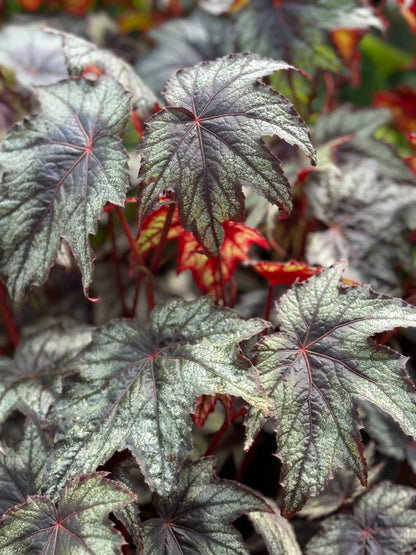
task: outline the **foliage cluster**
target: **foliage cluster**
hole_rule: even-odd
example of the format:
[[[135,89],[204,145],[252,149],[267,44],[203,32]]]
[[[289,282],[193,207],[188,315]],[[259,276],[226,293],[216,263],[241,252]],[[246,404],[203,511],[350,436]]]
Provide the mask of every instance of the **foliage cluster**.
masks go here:
[[[1,352],[0,553],[253,554],[295,554],[412,553],[416,551],[416,397],[414,364],[416,315],[416,73],[414,69],[416,2],[409,1],[361,3],[357,0],[211,0],[98,2],[82,1],[16,0],[2,4],[3,27],[0,33],[0,177],[0,281]]]

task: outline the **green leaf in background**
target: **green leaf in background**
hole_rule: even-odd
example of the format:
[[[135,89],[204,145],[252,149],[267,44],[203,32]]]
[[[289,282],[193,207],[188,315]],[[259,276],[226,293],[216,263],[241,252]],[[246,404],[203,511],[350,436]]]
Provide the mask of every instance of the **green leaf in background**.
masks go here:
[[[416,441],[405,434],[391,416],[370,403],[360,402],[363,414],[362,418],[365,430],[371,438],[375,440],[377,444],[377,450],[387,456],[399,461],[403,461],[406,459],[413,472],[416,473]]]
[[[317,146],[318,167],[326,167],[334,162],[341,167],[347,163],[351,165],[365,158],[373,158],[377,160],[383,176],[402,181],[416,182],[414,175],[407,164],[397,153],[392,146],[375,137],[376,130],[392,121],[392,115],[389,109],[367,109],[355,110],[350,105],[344,104],[328,114],[322,115],[313,127],[313,141]]]
[[[138,196],[138,208],[139,226],[151,211],[162,192],[172,191],[177,202],[182,225],[193,232],[198,241],[211,255],[217,255],[224,236],[222,222],[229,220],[242,221],[244,217],[244,199],[241,189],[243,185],[252,187],[270,202],[278,205],[285,212],[290,212],[292,204],[290,186],[281,168],[280,161],[265,146],[260,137],[267,135],[275,135],[285,142],[299,147],[314,161],[315,154],[306,125],[286,98],[259,81],[260,77],[282,69],[291,69],[286,63],[260,57],[253,54],[235,54],[177,72],[169,81],[163,93],[169,106],[149,120],[138,151],[143,157]]]
[[[5,454],[0,454],[0,514],[2,515],[9,508],[24,502],[29,495],[41,494],[41,490],[43,475],[46,469],[46,464],[49,452],[42,430],[39,427],[32,419],[28,418],[25,425],[24,436],[16,449],[7,446],[4,450]]]
[[[151,114],[157,101],[156,97],[146,84],[141,79],[127,62],[116,56],[110,51],[99,48],[94,44],[74,35],[59,31],[58,35],[62,41],[62,46],[69,72],[73,76],[80,76],[90,66],[96,66],[104,73],[116,81],[132,95],[132,108],[137,110],[140,117],[144,120]],[[53,36],[56,31],[49,29],[49,36]]]
[[[327,226],[326,230],[308,233],[305,254],[306,261],[312,265],[329,266],[341,260],[348,260],[347,277],[358,282],[371,283],[373,288],[383,293],[401,295],[403,279],[402,268],[411,269],[412,263],[412,246],[409,238],[412,230],[416,224],[416,185],[383,176],[383,169],[375,159],[358,159],[353,163],[342,166],[341,170],[333,166],[327,170],[314,172],[309,175],[306,181],[305,191],[311,215]]]
[[[296,538],[294,530],[289,521],[281,516],[279,507],[274,503],[267,499],[267,503],[273,508],[273,513],[261,512],[252,512],[248,515],[256,530],[263,538],[268,549],[269,555],[303,555]]]
[[[165,503],[155,498],[155,507],[159,517],[146,520],[143,525],[143,535],[144,553],[155,555],[175,554],[216,555],[224,555],[231,553],[238,555],[247,555],[248,551],[244,547],[236,530],[231,527],[230,523],[243,513],[254,511],[269,511],[270,509],[264,500],[247,487],[232,481],[219,479],[214,476],[214,458],[204,458],[183,468],[179,474],[177,491]]]
[[[235,50],[232,28],[230,19],[226,17],[215,17],[200,10],[196,10],[187,18],[181,18],[170,20],[160,27],[151,31],[150,35],[156,44],[136,61],[135,68],[140,77],[150,86],[155,93],[159,94],[169,77],[178,69],[191,66],[203,61],[210,60],[226,55]]]
[[[62,240],[68,243],[81,269],[85,294],[92,279],[93,261],[88,236],[95,232],[104,205],[107,201],[123,206],[127,184],[127,154],[122,146],[120,136],[129,115],[129,97],[113,79],[104,76],[93,83],[80,79],[66,80],[38,90],[42,108],[40,114],[21,121],[12,128],[1,146],[0,161],[2,180],[0,187],[0,274],[6,277],[6,283],[11,297],[21,302],[33,286],[44,282],[54,262]]]
[[[24,503],[8,510],[0,522],[0,552],[5,555],[21,555],[31,553],[41,553],[45,555],[77,555],[94,553],[102,555],[121,554],[121,546],[124,542],[120,533],[114,529],[108,517],[109,513],[134,501],[134,495],[114,482],[105,478],[106,472],[99,472],[68,481],[60,493],[56,504],[45,496],[31,496]]]
[[[244,398],[247,402],[266,410],[269,403],[260,390],[255,372],[249,362],[240,354],[239,343],[262,331],[268,324],[262,320],[255,319],[243,321],[231,310],[215,308],[209,298],[201,298],[193,302],[171,300],[153,311],[150,330],[142,329],[137,322],[129,320],[114,321],[96,332],[90,347],[81,354],[75,365],[83,379],[81,383],[70,385],[70,389],[56,406],[51,417],[62,427],[60,435],[64,438],[58,448],[53,466],[54,482],[91,471],[110,457],[114,451],[128,448],[137,459],[149,486],[161,496],[167,496],[175,489],[178,469],[191,450],[191,415],[197,397],[203,394],[227,393]]]
[[[71,370],[70,361],[91,341],[91,331],[85,326],[69,327],[64,324],[59,324],[39,332],[34,333],[24,338],[15,350],[14,359],[4,356],[0,356],[0,422],[4,421],[12,410],[17,409],[26,414],[34,413],[40,419],[44,419],[49,408],[62,391],[62,377]]]
[[[371,554],[394,555],[408,553],[413,553],[416,540],[416,513],[414,504],[415,498],[415,489],[408,487],[395,485],[384,482],[375,487],[362,497],[354,506],[352,515],[341,515],[329,518],[323,524],[323,530],[310,541],[306,551],[307,555],[352,555]]]
[[[4,27],[0,33],[0,65],[8,68],[14,72],[15,78],[19,84],[28,87],[53,84],[68,77],[67,69],[61,41],[59,37],[54,37],[46,33],[36,25],[12,25]]]
[[[309,497],[318,494],[338,468],[345,467],[355,472],[364,485],[368,479],[360,436],[360,423],[355,406],[358,399],[370,401],[391,415],[408,435],[416,438],[416,396],[405,370],[406,357],[369,339],[374,334],[400,326],[416,326],[416,309],[399,299],[378,295],[367,285],[351,287],[340,282],[345,265],[339,264],[325,270],[302,284],[297,284],[281,299],[278,310],[281,331],[263,338],[255,348],[254,362],[260,373],[262,384],[274,404],[272,411],[277,427],[278,456],[282,462],[281,484],[285,487],[282,514],[288,517],[301,508]],[[248,424],[249,445],[265,419],[256,409],[250,411]]]
[[[275,2],[268,0],[251,0],[251,2],[237,13],[237,33],[240,49],[285,60],[313,76],[318,69],[339,71],[341,67],[334,48],[330,42],[329,31],[336,28],[366,29],[370,27],[383,28],[382,22],[369,7],[364,7],[356,0],[345,0],[341,3],[337,0],[303,0],[294,2],[286,0]]]

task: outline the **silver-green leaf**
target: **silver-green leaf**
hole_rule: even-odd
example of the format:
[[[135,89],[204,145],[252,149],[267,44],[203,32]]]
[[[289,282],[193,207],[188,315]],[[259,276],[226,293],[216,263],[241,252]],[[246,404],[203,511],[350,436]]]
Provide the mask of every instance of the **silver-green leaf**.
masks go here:
[[[129,491],[122,488],[116,483],[105,478],[105,471],[76,478],[67,482],[61,492],[56,504],[44,496],[31,496],[24,503],[8,510],[0,522],[0,552],[5,555],[22,555],[30,553],[41,553],[45,555],[84,555],[93,553],[104,555],[121,554],[121,546],[124,542],[120,533],[114,529],[108,517],[109,513],[121,508],[135,500],[135,496]]]
[[[4,421],[12,410],[17,409],[26,414],[34,413],[41,420],[45,418],[50,406],[60,394],[62,389],[62,378],[71,371],[70,361],[91,341],[91,332],[86,326],[69,327],[65,324],[59,324],[25,337],[15,350],[14,358],[0,356],[0,424]]]
[[[364,554],[379,555],[394,555],[408,553],[414,553],[414,548],[416,544],[416,525],[415,492],[413,488],[385,483],[381,483],[361,498],[354,507],[352,515],[341,515],[330,518],[324,521],[323,530],[314,537],[309,543],[306,551],[307,555],[359,555]]]
[[[25,119],[14,126],[8,134],[0,149],[0,274],[4,276],[11,298],[22,302],[33,286],[44,282],[57,255],[62,239],[68,243],[82,271],[84,289],[86,293],[92,277],[93,259],[88,236],[94,233],[104,205],[107,201],[123,206],[127,184],[127,154],[122,146],[120,136],[129,115],[129,96],[113,79],[104,76],[93,83],[80,79],[69,79],[38,90],[42,108],[39,114]]]
[[[282,299],[279,306],[280,332],[266,337],[256,346],[254,362],[258,368],[263,386],[274,403],[272,412],[277,424],[278,457],[283,461],[281,481],[285,490],[282,513],[287,516],[299,510],[308,498],[319,493],[338,468],[345,467],[354,471],[364,485],[367,479],[367,473],[360,436],[360,421],[355,407],[358,399],[370,401],[381,408],[395,419],[406,434],[416,437],[416,396],[405,370],[406,357],[369,339],[373,334],[401,326],[416,326],[416,309],[400,299],[379,295],[368,286],[345,286],[340,282],[345,265],[339,264],[322,272],[302,284],[296,284]],[[264,415],[252,409],[248,422],[249,444],[264,420]]]
[[[114,321],[96,332],[91,345],[79,357],[75,365],[82,379],[80,383],[70,385],[70,389],[55,406],[51,416],[60,426],[59,436],[62,440],[58,447],[53,465],[54,481],[58,483],[70,477],[93,470],[111,456],[115,450],[129,448],[139,462],[147,483],[161,496],[168,496],[175,487],[178,468],[191,450],[191,418],[196,398],[203,394],[227,393],[245,398],[246,402],[267,410],[268,402],[258,385],[257,376],[251,364],[240,354],[239,343],[264,329],[268,324],[261,320],[242,321],[233,311],[214,307],[210,299],[202,298],[193,302],[171,300],[153,311],[150,329],[143,329],[137,322],[129,320]]]
[[[168,106],[149,120],[139,149],[142,159],[138,197],[138,212],[139,226],[150,212],[161,194],[171,190],[177,203],[182,224],[193,232],[199,242],[213,255],[218,254],[224,235],[222,223],[228,220],[242,221],[244,217],[243,185],[252,187],[270,202],[278,205],[285,212],[290,212],[292,204],[290,186],[282,170],[279,159],[266,148],[261,138],[267,135],[274,135],[285,142],[300,148],[314,161],[315,155],[307,127],[287,99],[260,81],[260,78],[279,70],[294,69],[284,62],[246,53],[229,55],[211,62],[204,62],[188,69],[179,70],[169,81],[163,92]]]
[[[205,458],[184,467],[180,473],[176,492],[165,503],[155,498],[155,507],[159,516],[145,521],[143,527],[143,539],[144,553],[151,555],[178,555],[182,554],[207,555],[226,555],[232,553],[238,555],[248,555],[248,551],[244,546],[236,530],[231,527],[230,523],[243,513],[254,511],[271,511],[265,501],[248,488],[240,484],[227,480],[220,480],[214,476],[214,463],[212,458]]]

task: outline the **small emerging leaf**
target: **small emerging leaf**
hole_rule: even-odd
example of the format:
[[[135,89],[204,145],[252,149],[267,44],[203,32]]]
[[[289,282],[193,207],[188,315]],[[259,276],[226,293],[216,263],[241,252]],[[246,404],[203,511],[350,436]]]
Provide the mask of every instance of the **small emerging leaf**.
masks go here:
[[[201,246],[190,232],[184,232],[180,235],[178,260],[177,267],[178,273],[187,269],[191,270],[193,276],[202,293],[213,295],[216,301],[221,297],[222,285],[231,281],[236,270],[237,263],[249,260],[249,249],[254,243],[266,249],[270,248],[265,239],[258,231],[240,223],[227,221],[223,223],[224,237],[218,256],[208,257]]]
[[[310,555],[325,555],[332,553],[339,555],[360,555],[364,553],[372,554],[395,555],[413,552],[416,541],[416,527],[415,492],[413,488],[386,483],[382,483],[362,497],[353,508],[353,515],[342,515],[333,517],[323,522],[324,529],[309,542],[306,553]]]
[[[251,186],[272,203],[279,205],[285,213],[291,210],[291,190],[278,159],[265,146],[260,137],[273,134],[289,144],[299,146],[313,161],[315,155],[306,126],[287,99],[258,80],[276,71],[292,69],[288,64],[250,54],[234,54],[217,60],[178,71],[169,81],[163,93],[169,105],[149,120],[138,151],[143,156],[138,197],[138,218],[140,227],[162,193],[171,190],[178,205],[180,219],[185,229],[192,231],[198,241],[213,257],[218,254],[224,235],[222,223],[228,220],[243,221],[244,201],[241,189],[243,185]]]
[[[367,474],[359,432],[360,423],[356,410],[356,402],[360,399],[368,400],[390,414],[407,434],[416,437],[416,396],[405,371],[405,357],[369,339],[373,334],[400,326],[416,326],[416,310],[402,300],[378,295],[368,286],[343,286],[340,282],[344,266],[340,264],[322,272],[301,284],[296,284],[282,299],[279,306],[280,332],[266,337],[256,346],[254,361],[260,373],[262,384],[274,403],[272,412],[277,424],[278,455],[282,462],[282,481],[285,491],[282,511],[284,515],[291,515],[302,507],[308,497],[318,494],[339,467],[349,467],[365,485]],[[264,416],[255,410],[250,410],[248,422],[249,444],[264,420]]]
[[[206,458],[184,467],[180,473],[176,493],[165,503],[155,498],[155,504],[159,517],[145,521],[143,527],[144,553],[158,555],[188,553],[198,555],[220,555],[230,553],[241,555],[249,555],[236,531],[229,524],[243,513],[254,511],[266,511],[270,510],[265,501],[246,487],[228,480],[220,480],[213,475],[214,469],[213,459]]]
[[[153,310],[150,330],[141,329],[138,323],[130,320],[115,321],[97,331],[90,347],[83,352],[74,366],[80,372],[83,382],[72,386],[63,399],[55,406],[52,417],[61,426],[64,439],[58,449],[53,466],[56,481],[93,470],[111,456],[115,450],[129,449],[139,462],[147,482],[160,496],[167,496],[176,486],[177,471],[191,449],[191,418],[196,398],[203,394],[227,393],[238,396],[262,409],[267,409],[268,402],[259,388],[253,366],[239,353],[239,343],[262,331],[268,324],[261,320],[242,321],[233,311],[213,307],[208,297],[192,302],[173,300]]]
[[[97,222],[107,201],[117,205],[123,205],[127,183],[127,155],[119,138],[129,114],[129,97],[112,78],[104,76],[93,83],[80,79],[66,80],[38,90],[42,108],[41,113],[24,120],[13,127],[2,144],[0,152],[0,164],[2,180],[0,187],[0,273],[7,277],[6,281],[11,297],[22,302],[32,286],[44,283],[57,255],[62,239],[67,241],[82,271],[84,290],[87,291],[92,275],[92,256],[88,236],[96,231]]]
[[[296,280],[303,281],[309,278],[319,272],[321,268],[318,266],[317,268],[313,268],[302,262],[297,262],[293,260],[285,263],[281,263],[273,261],[261,261],[254,264],[252,266],[258,273],[268,280],[270,285],[276,285],[281,284],[292,285]]]
[[[84,476],[68,481],[60,494],[56,504],[46,497],[40,496],[29,497],[25,502],[7,511],[0,523],[0,551],[5,554],[21,555],[29,553],[39,553],[51,555],[76,555],[96,553],[105,554],[121,553],[120,547],[124,543],[121,534],[114,530],[108,518],[108,514],[134,501],[135,497],[132,493],[103,477],[107,474],[102,472]]]

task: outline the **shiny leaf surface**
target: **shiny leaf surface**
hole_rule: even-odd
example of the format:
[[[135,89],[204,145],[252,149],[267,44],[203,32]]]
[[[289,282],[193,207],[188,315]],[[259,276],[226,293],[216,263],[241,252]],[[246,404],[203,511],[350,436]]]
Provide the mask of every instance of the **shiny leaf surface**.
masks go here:
[[[259,81],[261,77],[282,69],[291,69],[287,64],[251,54],[235,54],[177,72],[169,81],[163,93],[169,106],[150,118],[138,151],[143,156],[138,197],[138,217],[140,226],[162,193],[171,190],[178,205],[180,219],[185,229],[192,231],[198,241],[212,256],[218,254],[224,235],[222,224],[226,220],[242,221],[244,214],[244,200],[241,189],[244,184],[253,187],[269,201],[280,206],[285,213],[291,210],[291,190],[278,160],[262,143],[261,136],[276,135],[283,141],[297,146],[314,160],[314,150],[311,144],[306,126],[287,99]]]
[[[296,284],[282,299],[279,306],[280,332],[263,338],[256,347],[254,362],[258,368],[263,386],[274,403],[272,412],[277,424],[278,455],[283,464],[281,480],[285,490],[282,511],[284,515],[290,515],[300,509],[308,498],[319,493],[336,470],[344,466],[355,472],[364,485],[368,477],[359,432],[360,424],[355,405],[358,399],[368,400],[390,414],[407,434],[416,437],[416,395],[405,372],[406,357],[368,339],[373,334],[399,326],[416,326],[416,309],[401,300],[378,295],[368,286],[345,286],[340,283],[344,266],[340,264],[321,272],[302,284]],[[253,409],[248,420],[248,436],[252,439],[264,420],[264,415]]]

